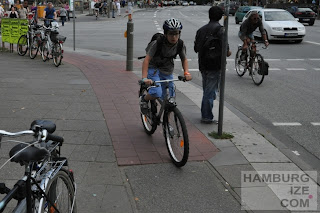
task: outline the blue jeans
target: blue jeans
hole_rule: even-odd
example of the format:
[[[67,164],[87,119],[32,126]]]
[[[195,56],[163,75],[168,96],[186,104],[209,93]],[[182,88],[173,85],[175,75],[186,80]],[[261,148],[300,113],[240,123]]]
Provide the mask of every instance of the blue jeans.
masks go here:
[[[148,74],[147,78],[152,80],[153,81],[166,80],[173,79],[173,75],[167,75],[160,72],[159,69],[149,68],[148,70]],[[149,89],[149,93],[152,97],[156,97],[156,98],[160,97],[163,101],[164,100],[166,92],[166,83],[158,83],[156,84],[161,86],[157,87],[153,87]],[[175,95],[174,86],[173,82],[169,82],[169,93],[170,97],[174,97]]]
[[[201,113],[202,119],[206,119],[213,120],[214,116],[212,112],[213,107],[214,105],[214,101],[216,98],[216,92],[217,92],[220,79],[220,76],[221,72],[219,71],[203,71],[202,73],[201,71],[202,77],[203,95],[201,107]]]

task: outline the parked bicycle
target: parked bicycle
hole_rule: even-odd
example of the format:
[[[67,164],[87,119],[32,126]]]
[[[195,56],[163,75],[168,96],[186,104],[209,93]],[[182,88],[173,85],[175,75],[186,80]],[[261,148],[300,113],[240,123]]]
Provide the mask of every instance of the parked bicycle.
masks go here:
[[[34,59],[36,55],[34,54],[35,50],[35,46],[33,43],[34,32],[40,28],[40,26],[39,25],[29,24],[28,27],[28,31],[26,35],[21,35],[18,41],[17,46],[17,51],[20,56],[24,56],[27,52],[29,49],[29,57],[32,59]]]
[[[169,88],[169,82],[178,81],[185,81],[185,77],[179,76],[178,79],[166,80],[162,80],[153,82],[153,85],[147,86],[143,81],[139,81],[140,86],[139,97],[147,94],[149,89],[153,87],[157,87],[159,83],[163,83],[166,89],[166,93],[163,101],[159,98],[154,100],[149,101],[148,106],[148,112],[144,115],[141,111],[141,119],[145,130],[147,134],[152,135],[160,124],[162,123],[163,132],[170,157],[175,165],[178,167],[181,167],[185,165],[188,159],[189,151],[189,141],[188,134],[185,122],[183,117],[181,113],[177,107],[177,104],[174,97],[170,97],[168,92]]]
[[[40,50],[41,52],[42,59],[44,62],[50,59],[53,59],[53,64],[57,67],[60,65],[63,58],[63,52],[62,45],[65,41],[67,37],[59,35],[59,30],[58,23],[52,20],[50,21],[52,21],[48,27],[44,26],[43,27],[45,31],[45,37],[43,41],[42,42]]]
[[[258,53],[257,46],[257,42],[251,42],[249,43],[247,51],[243,53],[242,49],[242,45],[238,45],[238,50],[236,54],[235,62],[235,66],[237,74],[241,77],[245,74],[247,70],[249,71],[249,75],[252,79],[255,84],[259,85],[263,82],[265,75],[268,75],[268,68],[269,66],[267,62],[265,62],[262,55]],[[261,48],[266,49],[266,46]]]
[[[0,212],[4,211],[8,203],[13,199],[18,201],[17,205],[12,212],[18,213],[22,212],[33,213],[54,212],[67,213],[76,213],[76,186],[74,179],[73,172],[67,169],[68,163],[66,158],[60,156],[64,138],[51,134],[55,131],[56,126],[53,122],[45,120],[36,120],[31,123],[30,130],[15,132],[8,132],[0,129],[0,137],[16,137],[24,135],[33,135],[35,139],[31,142],[27,142],[11,140],[1,142],[19,142],[19,144],[13,147],[9,153],[10,158],[6,163],[10,161],[18,163],[25,168],[25,175],[19,180],[18,180],[12,189],[7,188],[4,183],[0,183],[0,193],[7,195],[0,201]]]

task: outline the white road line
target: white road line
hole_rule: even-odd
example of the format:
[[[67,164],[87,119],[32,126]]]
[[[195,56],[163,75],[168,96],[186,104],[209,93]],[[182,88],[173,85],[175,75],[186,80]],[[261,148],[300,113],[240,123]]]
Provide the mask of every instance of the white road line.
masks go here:
[[[154,25],[158,28],[160,28],[160,26],[158,24]]]
[[[270,71],[278,71],[282,69],[276,68],[269,68]]]
[[[189,69],[189,71],[199,71],[199,69]],[[182,70],[183,72],[183,69]]]
[[[299,152],[297,151],[291,151],[298,156],[300,156]]]
[[[320,122],[311,122],[312,125],[316,126],[320,126]]]
[[[320,58],[311,58],[308,60],[317,61],[319,60],[320,62]]]
[[[283,123],[279,122],[273,122],[273,125],[276,126],[300,126],[303,124],[296,122],[281,122]]]
[[[320,45],[320,43],[309,41],[304,41],[304,42],[313,44]]]
[[[264,59],[267,61],[280,61],[282,59]]]
[[[287,59],[285,60],[292,61],[302,61],[306,59]]]
[[[320,68],[314,68],[314,70],[320,71]]]
[[[289,71],[293,71],[306,70],[305,68],[285,68]]]
[[[160,27],[156,29],[160,31],[162,29]]]

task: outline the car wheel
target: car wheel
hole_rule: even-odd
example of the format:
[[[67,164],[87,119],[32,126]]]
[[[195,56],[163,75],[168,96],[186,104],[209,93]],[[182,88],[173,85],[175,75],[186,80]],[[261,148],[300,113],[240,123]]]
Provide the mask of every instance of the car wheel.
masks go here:
[[[237,24],[239,24],[239,22],[237,18],[235,18],[236,25]]]
[[[314,22],[310,22],[309,25],[309,26],[313,26],[314,24]]]

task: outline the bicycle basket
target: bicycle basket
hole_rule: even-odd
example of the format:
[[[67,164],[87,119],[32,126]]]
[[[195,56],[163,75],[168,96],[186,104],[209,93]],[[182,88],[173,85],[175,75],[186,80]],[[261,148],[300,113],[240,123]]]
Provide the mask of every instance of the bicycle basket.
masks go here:
[[[51,33],[50,38],[52,41],[52,42],[57,43],[64,43],[66,41],[66,37],[58,34],[52,34]]]

